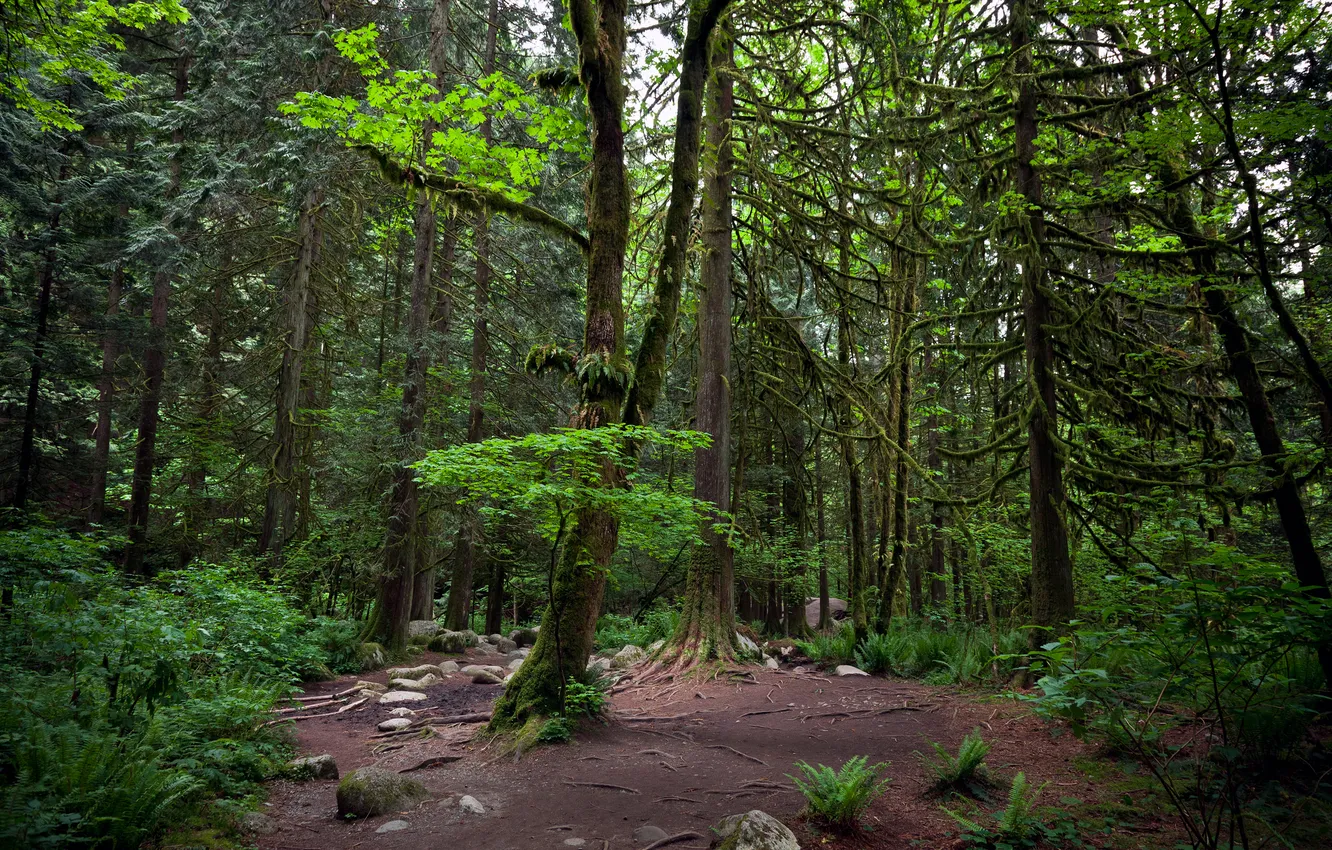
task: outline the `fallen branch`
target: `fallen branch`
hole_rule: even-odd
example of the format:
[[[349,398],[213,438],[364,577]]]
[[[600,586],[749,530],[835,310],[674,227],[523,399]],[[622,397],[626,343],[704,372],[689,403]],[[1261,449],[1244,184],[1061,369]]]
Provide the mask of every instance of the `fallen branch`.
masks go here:
[[[756,757],[747,754],[727,745],[715,744],[717,745],[707,745],[707,748],[716,749],[722,749],[727,750],[743,758],[764,766],[769,766],[768,763]]]
[[[626,793],[637,794],[642,794],[636,789],[623,786],[605,783],[587,782],[578,782],[567,779],[563,779],[563,785],[574,787],[581,787],[598,788],[611,790],[615,790]]]
[[[334,714],[340,714],[356,708],[364,704],[368,701],[368,697],[365,697],[347,704],[338,709]]]
[[[737,719],[737,721],[746,717],[767,715],[788,712],[793,710],[791,707],[768,710],[752,711],[741,714]]]
[[[684,832],[661,839],[646,846],[643,850],[656,850],[674,843],[691,839],[703,839],[704,836],[696,832]]]

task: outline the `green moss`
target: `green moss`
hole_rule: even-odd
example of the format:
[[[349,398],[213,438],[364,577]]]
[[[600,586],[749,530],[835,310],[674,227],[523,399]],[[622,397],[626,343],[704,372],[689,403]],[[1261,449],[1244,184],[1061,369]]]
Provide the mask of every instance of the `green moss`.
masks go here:
[[[340,782],[337,791],[338,816],[365,818],[410,807],[429,798],[429,792],[421,783],[408,777],[377,768],[361,768],[351,773]]]

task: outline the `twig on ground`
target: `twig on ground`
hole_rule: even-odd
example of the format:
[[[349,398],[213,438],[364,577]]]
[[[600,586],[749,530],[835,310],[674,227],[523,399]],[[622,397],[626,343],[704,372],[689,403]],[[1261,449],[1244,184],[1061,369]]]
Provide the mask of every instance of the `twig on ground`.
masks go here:
[[[692,839],[702,839],[705,837],[699,833],[690,831],[681,833],[661,839],[646,846],[643,850],[654,850],[682,841]]]
[[[581,787],[598,788],[611,790],[615,790],[626,793],[637,794],[642,794],[636,789],[623,786],[605,783],[587,782],[578,782],[567,779],[563,779],[563,784],[573,787]]]
[[[355,709],[364,704],[368,701],[368,697],[365,697],[347,704],[338,709],[335,713],[338,714],[346,712],[350,710]]]
[[[743,758],[768,767],[768,763],[756,757],[747,754],[727,745],[715,744],[713,745],[707,745],[707,748],[716,749],[722,749],[727,750]]]
[[[670,802],[675,801],[691,803],[697,805],[701,805],[704,801],[696,799],[682,796],[667,796],[665,797],[657,798],[652,802],[657,803]]]
[[[737,721],[746,717],[767,715],[792,711],[793,709],[789,707],[784,708],[746,712],[738,716]]]
[[[461,760],[464,757],[460,754],[451,754],[430,757],[413,766],[401,769],[397,772],[404,773],[433,768]]]

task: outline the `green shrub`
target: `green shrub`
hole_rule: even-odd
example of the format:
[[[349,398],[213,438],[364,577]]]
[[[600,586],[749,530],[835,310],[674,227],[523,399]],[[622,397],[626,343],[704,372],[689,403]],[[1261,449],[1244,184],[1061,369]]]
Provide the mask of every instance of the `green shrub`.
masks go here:
[[[1014,778],[1009,792],[1007,804],[1004,809],[994,815],[996,822],[995,827],[986,827],[951,810],[945,809],[964,829],[964,838],[974,844],[997,848],[1030,847],[1036,846],[1041,833],[1046,831],[1043,822],[1034,815],[1035,802],[1045,786],[1033,790],[1026,779],[1024,773],[1020,772]]]
[[[977,785],[986,781],[986,767],[984,760],[991,746],[983,740],[978,728],[963,738],[956,755],[950,754],[945,747],[936,742],[929,742],[934,752],[934,757],[919,755],[935,778],[933,790],[939,792],[965,790],[975,792]]]
[[[869,635],[856,649],[855,654],[856,666],[865,671],[874,674],[888,673],[892,671],[892,662],[897,652],[891,635],[874,633]]]
[[[804,778],[787,775],[806,798],[806,814],[832,828],[845,830],[856,826],[865,810],[875,798],[882,794],[891,780],[887,778],[880,781],[878,777],[887,764],[880,763],[869,767],[866,756],[857,756],[846,761],[839,771],[821,764],[816,767],[802,761],[796,763]]]
[[[565,690],[565,712],[569,717],[600,717],[605,711],[608,704],[608,682],[599,678],[589,683],[571,681],[567,683]]]
[[[567,718],[557,716],[546,719],[537,735],[537,741],[544,743],[563,743],[571,740],[573,733],[573,725]]]
[[[854,629],[851,623],[844,623],[834,635],[816,635],[811,641],[796,641],[797,647],[807,656],[814,661],[827,664],[842,663],[849,663],[855,660],[855,650],[856,646]]]
[[[595,644],[598,650],[618,650],[630,644],[645,648],[658,640],[670,639],[679,623],[679,611],[668,608],[654,608],[643,614],[641,620],[626,616],[614,614],[603,615],[597,622]]]

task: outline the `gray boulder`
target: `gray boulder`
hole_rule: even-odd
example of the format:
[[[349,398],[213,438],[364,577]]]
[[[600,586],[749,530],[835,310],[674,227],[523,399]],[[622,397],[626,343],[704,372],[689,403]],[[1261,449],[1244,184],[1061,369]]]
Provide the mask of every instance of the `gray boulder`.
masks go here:
[[[463,795],[459,801],[459,807],[465,812],[473,814],[484,814],[486,811],[485,807],[475,798],[470,795]]]
[[[837,598],[829,598],[829,620],[834,622],[842,620],[847,616],[848,604],[846,600]],[[813,629],[818,627],[820,611],[820,600],[812,597],[805,606],[805,616],[808,627]]]
[[[359,647],[358,656],[362,670],[374,670],[383,667],[387,660],[387,656],[382,646],[374,642],[364,642]]]
[[[438,633],[441,629],[438,623],[432,620],[413,620],[408,623],[408,637],[428,636],[432,636]]]
[[[449,660],[441,663],[439,667],[442,676],[446,676],[459,671],[460,667],[456,661]]]
[[[379,702],[382,705],[392,705],[402,703],[422,701],[428,699],[426,694],[414,691],[402,691],[394,690],[386,693],[381,696]]]
[[[355,770],[340,782],[336,795],[338,816],[345,817],[363,818],[411,808],[428,799],[430,794],[423,785],[414,779],[380,768],[367,767]]]
[[[838,665],[834,670],[834,674],[838,676],[868,676],[869,674],[862,670],[851,665]]]
[[[599,676],[609,671],[611,664],[610,659],[593,656],[589,660],[586,670],[590,675]]]
[[[517,643],[508,638],[500,637],[494,642],[500,654],[507,654],[518,649]]]
[[[764,666],[769,669],[779,669],[779,662],[775,658],[769,657],[765,657],[764,662]]]
[[[727,816],[714,829],[720,840],[715,850],[800,850],[800,846],[791,830],[779,821],[761,810],[752,810],[746,813]]]
[[[469,645],[465,634],[460,632],[443,631],[433,637],[427,647],[430,651],[448,654],[463,654]]]
[[[513,640],[519,647],[530,646],[534,645],[539,632],[539,628],[524,628],[522,629],[516,629],[509,634],[509,639]]]
[[[249,812],[241,817],[239,825],[243,832],[253,835],[270,835],[280,830],[277,822],[269,816],[259,812]]]
[[[499,684],[506,680],[499,674],[493,673],[487,670],[479,670],[471,675],[473,684],[484,684],[486,685]]]
[[[376,691],[382,693],[388,690],[387,686],[383,684],[371,681],[362,680],[355,683],[355,687],[362,690],[367,690]]]
[[[406,717],[396,717],[380,722],[377,726],[378,731],[383,732],[389,732],[401,730],[411,726],[413,721]]]
[[[335,759],[330,754],[324,754],[295,759],[288,764],[288,772],[293,778],[304,779],[329,780],[338,779],[340,775]]]
[[[430,674],[439,675],[439,669],[436,665],[430,664],[422,664],[411,667],[401,667],[389,668],[386,673],[390,680],[395,679],[409,679],[416,680]]]
[[[399,831],[407,829],[410,825],[406,820],[392,820],[386,822],[376,829],[376,834],[382,834]]]
[[[522,665],[525,659],[520,657],[514,659],[508,664],[507,669],[511,671],[517,671]]]
[[[624,647],[614,655],[610,662],[611,669],[627,669],[637,665],[647,660],[648,656],[645,650],[637,646],[631,644]]]
[[[633,840],[640,845],[649,845],[668,837],[668,833],[661,828],[651,824],[647,824],[634,830],[633,835]]]
[[[751,639],[737,631],[736,638],[737,644],[743,653],[750,655],[757,655],[760,651],[758,645]]]
[[[470,629],[466,629],[458,633],[463,635],[467,646],[470,647],[476,647],[479,643],[480,639],[476,632],[475,632]]]

